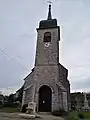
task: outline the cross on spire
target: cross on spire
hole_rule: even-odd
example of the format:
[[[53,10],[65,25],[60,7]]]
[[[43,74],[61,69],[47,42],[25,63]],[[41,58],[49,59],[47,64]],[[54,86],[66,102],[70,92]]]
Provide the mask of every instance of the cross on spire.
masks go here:
[[[50,4],[54,3],[50,0],[46,2],[50,3],[48,4]]]
[[[51,20],[52,19],[51,10],[51,4],[54,2],[50,1],[46,1],[49,3],[49,7],[48,16],[47,20]]]

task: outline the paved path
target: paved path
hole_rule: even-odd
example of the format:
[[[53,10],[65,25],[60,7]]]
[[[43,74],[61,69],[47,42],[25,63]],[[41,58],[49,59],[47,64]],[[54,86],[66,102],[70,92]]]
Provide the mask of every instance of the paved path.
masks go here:
[[[19,113],[8,113],[0,112],[0,120],[28,120],[26,119],[20,118]],[[40,114],[41,118],[35,118],[35,120],[65,120],[63,118],[57,117],[51,115],[45,114]],[[31,118],[31,120],[32,120],[32,119]]]

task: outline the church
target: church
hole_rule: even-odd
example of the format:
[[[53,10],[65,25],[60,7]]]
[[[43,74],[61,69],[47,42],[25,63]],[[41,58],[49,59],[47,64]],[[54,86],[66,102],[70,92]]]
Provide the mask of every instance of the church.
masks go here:
[[[36,103],[36,107],[38,112],[52,112],[56,110],[64,109],[65,111],[69,111],[70,109],[70,84],[68,78],[68,71],[64,66],[59,63],[59,50],[60,32],[60,26],[57,25],[57,19],[52,19],[51,10],[51,4],[49,4],[49,7],[48,16],[46,20],[41,20],[39,23],[39,27],[35,30],[37,30],[37,43],[36,50],[35,63],[34,67],[29,75],[25,78],[24,79],[24,86],[22,102],[22,107],[24,104],[28,104],[30,102],[34,102]]]

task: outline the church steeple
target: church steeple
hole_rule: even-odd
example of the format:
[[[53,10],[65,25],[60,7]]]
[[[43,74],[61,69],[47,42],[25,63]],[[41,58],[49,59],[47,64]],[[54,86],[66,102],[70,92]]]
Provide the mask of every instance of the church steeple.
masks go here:
[[[49,7],[48,16],[46,20],[41,20],[39,24],[39,29],[45,29],[50,28],[54,28],[58,27],[57,24],[57,20],[56,19],[52,19],[51,8],[51,2],[49,2]]]
[[[49,4],[49,7],[48,16],[47,20],[51,20],[52,19],[51,10],[51,4]]]

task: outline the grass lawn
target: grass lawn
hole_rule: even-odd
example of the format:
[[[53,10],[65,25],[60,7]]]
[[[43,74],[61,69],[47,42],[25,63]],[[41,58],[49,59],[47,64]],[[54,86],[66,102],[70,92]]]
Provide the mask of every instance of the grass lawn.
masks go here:
[[[0,112],[5,112],[9,113],[20,112],[20,108],[7,107],[3,107],[5,108],[0,108]]]
[[[69,112],[68,117],[68,119],[66,120],[79,120],[78,113],[82,113],[84,115],[84,119],[88,119],[89,120],[90,118],[90,112]]]
[[[83,112],[84,116],[86,119],[90,119],[90,112]]]

